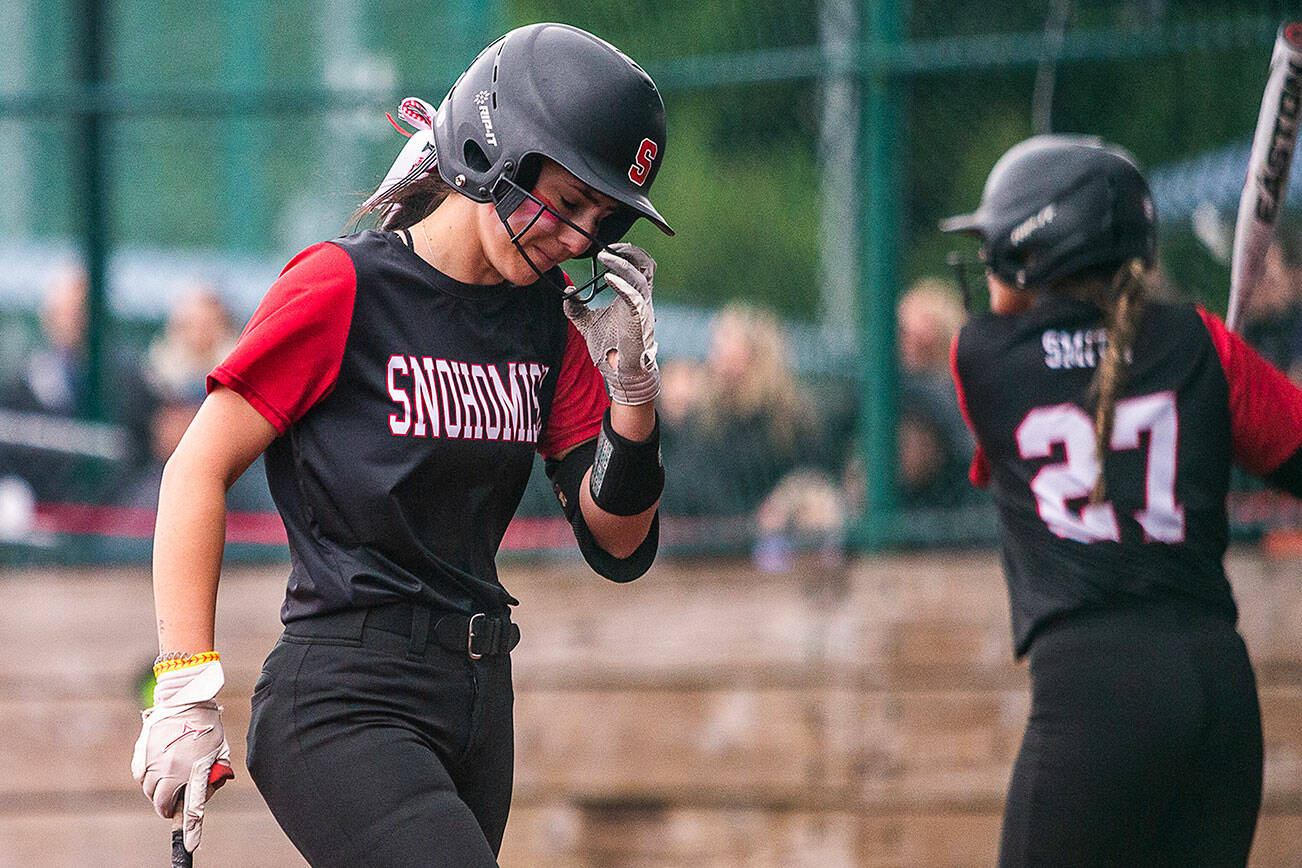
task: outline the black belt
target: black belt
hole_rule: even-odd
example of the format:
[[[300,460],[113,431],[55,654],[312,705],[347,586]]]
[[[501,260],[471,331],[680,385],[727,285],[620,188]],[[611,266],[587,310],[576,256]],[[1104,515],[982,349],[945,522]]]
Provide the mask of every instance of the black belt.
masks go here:
[[[407,603],[394,603],[368,609],[364,622],[364,626],[409,637],[411,651],[421,653],[428,641],[432,640],[449,651],[466,653],[472,660],[511,652],[520,640],[520,628],[510,620],[509,613],[491,614],[482,612],[469,615],[458,613],[438,613],[426,607]]]

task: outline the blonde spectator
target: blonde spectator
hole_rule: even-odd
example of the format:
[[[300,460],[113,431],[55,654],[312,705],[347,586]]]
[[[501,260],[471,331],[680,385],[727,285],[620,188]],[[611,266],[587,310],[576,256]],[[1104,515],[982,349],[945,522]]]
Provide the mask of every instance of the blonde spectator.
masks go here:
[[[960,296],[950,283],[933,278],[923,278],[914,283],[899,300],[897,306],[897,334],[901,367],[907,372],[948,371],[949,351],[953,337],[964,323],[966,315]]]
[[[897,303],[897,336],[900,371],[899,412],[897,435],[898,460],[897,477],[902,502],[906,505],[929,506],[951,506],[969,493],[963,476],[974,445],[958,408],[949,370],[950,344],[967,317],[960,295],[950,283],[932,278],[923,278],[914,283]]]
[[[736,302],[722,309],[713,320],[709,353],[704,365],[695,367],[685,363],[675,372],[665,371],[662,442],[666,465],[674,468],[661,505],[667,514],[686,515],[737,516],[751,514],[785,474],[819,456],[819,429],[809,402],[789,365],[784,335],[774,313]]]
[[[222,299],[212,287],[198,283],[184,291],[178,298],[170,311],[164,333],[150,345],[145,362],[145,379],[151,391],[158,397],[194,396],[196,407],[204,398],[206,375],[230,352],[238,335]]]
[[[790,449],[809,420],[809,408],[789,364],[786,345],[778,319],[772,312],[743,303],[732,303],[721,310],[713,322],[706,395],[702,408],[703,418],[707,428],[719,430],[735,419],[751,419],[762,424],[767,435],[782,449]]]

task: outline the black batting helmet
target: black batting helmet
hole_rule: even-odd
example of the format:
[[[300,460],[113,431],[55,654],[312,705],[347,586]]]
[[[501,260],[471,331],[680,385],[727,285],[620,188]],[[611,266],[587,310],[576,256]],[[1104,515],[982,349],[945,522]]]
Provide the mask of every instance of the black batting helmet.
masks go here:
[[[1155,211],[1149,187],[1130,153],[1097,137],[1055,134],[1034,136],[1014,146],[997,161],[988,178],[977,211],[941,221],[941,230],[973,233],[981,238],[983,261],[999,278],[1021,289],[1049,289],[1061,279],[1097,267],[1138,258],[1147,266],[1154,262],[1156,246]]]
[[[504,221],[521,203],[535,179],[540,155],[550,158],[586,184],[619,203],[620,210],[603,220],[597,231],[597,248],[620,239],[640,215],[669,235],[674,233],[647,196],[665,154],[666,140],[665,108],[654,82],[635,62],[614,47],[586,31],[564,24],[542,23],[514,29],[487,47],[453,85],[436,113],[433,128],[439,174],[450,186],[477,202],[493,202]]]

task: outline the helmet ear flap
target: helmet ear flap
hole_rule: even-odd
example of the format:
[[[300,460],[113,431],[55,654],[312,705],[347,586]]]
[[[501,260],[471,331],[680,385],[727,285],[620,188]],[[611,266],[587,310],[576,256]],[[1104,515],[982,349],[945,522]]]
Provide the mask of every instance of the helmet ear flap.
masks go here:
[[[519,168],[514,179],[519,186],[531,192],[539,179],[542,167],[542,157],[538,154],[526,154],[521,160]]]
[[[522,158],[520,166],[513,176],[506,172],[499,178],[492,195],[499,218],[505,222],[533,191],[541,172],[542,158],[536,154],[529,154]]]

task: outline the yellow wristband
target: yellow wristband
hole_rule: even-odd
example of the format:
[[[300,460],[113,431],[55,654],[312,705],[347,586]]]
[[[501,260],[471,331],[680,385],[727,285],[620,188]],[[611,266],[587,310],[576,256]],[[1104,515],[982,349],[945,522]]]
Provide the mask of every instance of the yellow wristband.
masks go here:
[[[202,665],[211,662],[219,660],[219,653],[214,651],[162,660],[154,664],[153,671],[156,678],[166,672],[170,672]]]

